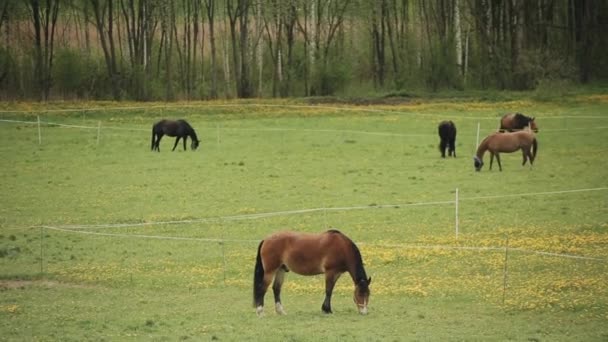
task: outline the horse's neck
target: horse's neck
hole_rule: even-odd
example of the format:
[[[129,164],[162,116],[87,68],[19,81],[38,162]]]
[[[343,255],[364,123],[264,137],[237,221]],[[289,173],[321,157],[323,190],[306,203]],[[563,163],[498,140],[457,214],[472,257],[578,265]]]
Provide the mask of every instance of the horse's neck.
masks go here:
[[[196,134],[194,130],[195,129],[190,128],[189,133],[190,138],[194,141],[198,141],[197,135]]]
[[[488,149],[488,144],[487,139],[484,139],[479,146],[476,153],[476,155],[481,161],[483,158],[483,156]]]

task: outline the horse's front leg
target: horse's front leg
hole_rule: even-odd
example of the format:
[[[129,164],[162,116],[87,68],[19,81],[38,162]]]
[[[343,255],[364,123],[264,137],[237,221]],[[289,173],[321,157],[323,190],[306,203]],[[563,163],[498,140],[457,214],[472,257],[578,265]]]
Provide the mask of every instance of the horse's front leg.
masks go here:
[[[502,170],[500,159],[499,153],[496,153],[496,159],[499,167],[499,171],[503,171]]]
[[[523,149],[522,150],[522,154],[523,160],[522,165],[523,167],[526,163],[528,158],[529,153],[530,152]],[[531,159],[530,162],[532,163]]]
[[[181,137],[178,136],[175,141],[172,151],[174,151]]]
[[[280,297],[281,289],[284,279],[285,274],[285,270],[283,268],[279,268],[275,275],[274,282],[272,287],[275,301],[275,309],[276,313],[281,315],[285,315],[286,313],[283,308]]]
[[[183,137],[182,139],[183,143],[183,150],[186,151],[186,143],[187,137]]]
[[[334,287],[336,282],[340,275],[339,273],[330,272],[326,272],[325,277],[326,288],[325,293],[326,294],[325,299],[322,306],[322,310],[323,312],[328,314],[332,313],[331,306],[331,298],[333,290]]]
[[[492,166],[494,157],[494,153],[490,153],[490,163],[489,170],[492,170]]]

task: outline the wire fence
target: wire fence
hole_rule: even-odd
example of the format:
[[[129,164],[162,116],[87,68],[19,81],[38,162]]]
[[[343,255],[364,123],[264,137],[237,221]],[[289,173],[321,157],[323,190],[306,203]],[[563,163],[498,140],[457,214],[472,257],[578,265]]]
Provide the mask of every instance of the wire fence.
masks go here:
[[[265,225],[273,218],[312,215],[322,222],[327,212],[345,213],[356,211],[418,208],[456,205],[456,200],[367,206],[324,207],[182,220],[118,224],[106,223],[87,225],[44,225],[32,227],[40,230],[40,273],[73,281],[109,282],[131,286],[150,286],[149,282],[161,282],[153,286],[164,286],[159,278],[174,282],[176,277],[191,287],[249,286],[251,260],[255,255],[255,246],[265,237],[256,230],[248,233],[246,238],[225,237],[225,229],[234,228],[234,232],[245,232],[234,224],[259,220]],[[432,291],[457,291],[449,288],[449,282],[461,282],[481,293],[486,300],[505,306],[522,308],[558,306],[569,309],[572,300],[580,305],[592,300],[589,305],[605,294],[599,284],[608,259],[600,250],[596,256],[570,253],[553,244],[550,251],[517,246],[506,234],[503,244],[489,245],[474,245],[475,239],[469,242],[465,233],[451,244],[444,244],[356,241],[359,246],[372,255],[364,254],[364,260],[377,260],[368,270],[374,274],[379,293],[393,293],[400,290],[411,296]],[[414,272],[430,272],[415,262],[408,264],[411,269],[400,275],[427,284],[398,289],[391,260],[400,259],[399,255],[417,260],[424,254],[424,259],[442,260],[465,272],[461,274],[430,274],[417,276]],[[565,196],[586,193],[601,193],[608,191],[608,187],[479,196],[459,197],[458,201],[466,202],[494,200],[501,201],[516,197]],[[67,240],[76,246],[82,244],[101,252],[83,265],[73,266],[57,261]],[[198,223],[211,224],[222,231],[219,237],[171,236],[169,232],[181,230],[166,230],[166,226],[184,225],[204,234],[207,228],[193,225]],[[206,266],[189,266],[213,279],[199,284],[194,275],[186,275],[184,270],[175,264],[199,263]],[[291,290],[318,291],[319,282],[290,279]],[[52,232],[68,236],[83,236],[86,240],[58,238],[50,242]],[[558,291],[561,297],[547,297],[546,292],[563,286],[574,286]],[[147,233],[137,228],[159,226],[159,234]],[[125,257],[129,248],[140,251],[134,260]],[[189,254],[194,250],[199,250],[206,255],[202,261]],[[52,247],[57,241],[65,241],[59,246]],[[383,260],[387,254],[389,259],[378,264],[378,259]],[[167,256],[166,249],[174,251]],[[429,264],[432,269],[440,266]],[[192,243],[199,247],[187,247]],[[342,290],[349,285],[343,283]],[[148,250],[149,255],[140,250]],[[486,275],[478,276],[479,271]]]
[[[459,203],[516,198],[605,192],[608,187],[478,196],[462,196],[462,192],[456,191],[458,195],[453,199],[424,202],[334,207],[320,207],[248,214],[153,222],[56,225],[50,224],[31,227],[39,230],[39,254],[28,267],[39,267],[40,274],[70,281],[81,281],[131,283],[142,277],[149,283],[155,277],[169,281],[175,277],[189,286],[203,286],[196,277],[207,277],[211,272],[213,280],[209,286],[248,286],[250,264],[253,248],[265,235],[253,228],[248,238],[231,237],[225,230],[242,222],[261,220],[265,221],[285,217],[314,215],[316,221],[325,222],[328,214],[361,211],[431,207],[440,206],[454,208],[454,212],[443,214],[454,218],[443,220],[453,222],[456,238],[452,244],[417,244],[363,241],[356,242],[363,247],[385,250],[397,250],[396,254],[390,254],[387,258],[398,257],[405,251],[423,251],[427,253],[491,253],[496,260],[504,260],[487,266],[485,260],[477,259],[481,268],[499,265],[490,276],[495,288],[497,282],[502,284],[502,302],[512,300],[519,295],[514,291],[525,292],[539,284],[528,282],[530,277],[523,271],[517,276],[518,267],[523,270],[527,268],[526,262],[528,255],[571,262],[583,262],[576,269],[594,269],[605,267],[607,259],[603,254],[585,255],[556,250],[537,250],[509,245],[507,235],[503,241],[496,239],[494,245],[466,245],[458,239],[459,229],[466,228],[460,223]],[[44,121],[38,116],[36,121],[4,119],[0,122],[37,125],[39,144],[42,138],[41,125],[97,131],[97,144],[103,130],[150,132],[149,129],[134,127],[116,127],[99,121],[97,126],[70,124],[53,121]],[[192,226],[199,224],[212,225],[219,237],[180,236],[167,234],[143,233],[137,228]],[[294,131],[299,130],[311,132],[361,134],[383,136],[436,136],[436,134],[408,134],[328,129],[262,128],[232,128],[219,126],[206,128],[217,131],[219,142],[220,130],[265,131]],[[392,275],[391,262],[378,255],[373,268],[386,277]],[[608,127],[600,125],[592,127],[571,127],[560,129],[544,129],[543,133],[571,131],[604,130]],[[193,266],[188,272],[170,262],[192,265],[209,262],[204,267]],[[107,107],[90,109],[56,110],[56,112],[78,112],[107,110]],[[550,287],[560,275],[549,273],[544,286]],[[182,252],[182,243],[194,243],[196,252]],[[450,254],[448,263],[466,262],[461,256]],[[88,240],[79,247],[81,240],[75,239],[64,240],[59,234],[70,237],[80,236]],[[104,250],[99,257],[86,250],[74,251],[79,248]],[[555,265],[549,261],[547,269],[567,268],[569,264]],[[458,280],[464,282],[469,275],[464,274],[453,278],[447,277],[448,281]],[[151,107],[124,107],[124,110],[163,108],[167,106]],[[571,118],[594,119],[607,118],[603,116],[575,116]],[[28,252],[35,256],[38,249],[30,244]],[[104,267],[106,263],[119,266],[114,270]],[[469,117],[465,119],[494,120],[498,118],[476,118]],[[605,290],[594,288],[595,293],[605,294]],[[508,289],[513,289],[511,295],[504,296]],[[15,111],[0,111],[0,113],[19,113]],[[451,234],[444,226],[445,235]],[[508,261],[509,252],[514,260]],[[149,263],[162,263],[158,267]],[[410,288],[407,293],[416,293]],[[476,268],[474,272],[484,272]],[[388,113],[382,110],[373,112]],[[337,107],[326,107],[333,110]]]
[[[166,240],[175,240],[222,243],[230,242],[243,243],[257,243],[265,237],[261,236],[256,239],[212,238],[200,238],[141,234],[109,233],[98,232],[99,230],[110,229],[121,229],[141,227],[176,225],[185,225],[201,223],[227,223],[231,221],[264,219],[281,216],[291,216],[295,215],[360,210],[373,210],[442,205],[452,205],[457,208],[459,201],[470,201],[494,199],[502,199],[518,197],[546,196],[581,193],[608,191],[608,187],[574,189],[540,192],[463,197],[457,195],[455,200],[394,204],[385,204],[369,206],[331,207],[324,207],[260,213],[180,220],[132,223],[120,223],[116,224],[110,223],[66,225],[44,225],[32,227],[67,233],[123,238],[132,238]],[[362,244],[380,247],[401,248],[435,249],[440,248],[470,250],[500,250],[504,247],[450,246],[425,246],[406,244],[387,244],[367,242],[362,242]],[[595,257],[548,252],[514,248],[514,251],[550,256],[599,261],[608,261],[608,259]],[[455,211],[455,220],[456,238],[459,238],[459,221],[458,212]]]

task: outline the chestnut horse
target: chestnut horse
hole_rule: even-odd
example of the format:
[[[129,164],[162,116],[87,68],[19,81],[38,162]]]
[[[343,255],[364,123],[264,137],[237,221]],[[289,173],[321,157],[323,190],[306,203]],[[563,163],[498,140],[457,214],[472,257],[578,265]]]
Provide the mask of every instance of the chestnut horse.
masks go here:
[[[317,234],[292,232],[279,232],[269,236],[259,243],[254,273],[253,295],[257,316],[263,315],[264,296],[270,284],[274,277],[272,288],[275,302],[275,309],[278,314],[286,314],[281,303],[280,295],[285,273],[291,271],[301,275],[310,276],[325,273],[325,299],[322,305],[322,312],[331,313],[331,297],[334,286],[341,274],[345,272],[349,273],[355,286],[354,295],[354,300],[360,314],[366,314],[370,294],[369,285],[372,279],[367,277],[359,249],[349,238],[336,229]]]
[[[456,135],[457,131],[455,125],[452,121],[442,121],[438,127],[438,133],[440,137],[440,141],[439,150],[440,148],[442,158],[445,158],[446,147],[448,150],[448,155],[451,156],[456,157],[455,147],[455,143]]]
[[[188,122],[180,119],[175,121],[171,120],[162,120],[154,124],[152,130],[151,150],[160,152],[159,145],[162,138],[165,134],[171,137],[177,137],[174,144],[172,151],[174,151],[180,139],[183,139],[183,149],[186,150],[186,141],[188,136],[192,139],[191,148],[192,150],[196,150],[199,145],[199,141],[195,132]]]
[[[492,169],[493,158],[496,157],[500,171],[502,171],[499,153],[503,152],[507,153],[511,153],[521,149],[523,156],[523,161],[522,165],[524,165],[529,158],[530,162],[530,165],[532,165],[537,153],[538,145],[537,141],[533,133],[529,130],[523,130],[514,132],[502,133],[497,132],[490,135],[481,142],[474,157],[474,164],[476,171],[480,171],[484,164],[483,161],[483,156],[487,150],[489,151],[491,156],[489,169]]]
[[[538,128],[535,122],[535,118],[526,116],[520,113],[507,113],[501,119],[499,132],[509,131],[510,132],[518,130],[522,130],[528,127],[534,131],[534,132],[538,132]]]

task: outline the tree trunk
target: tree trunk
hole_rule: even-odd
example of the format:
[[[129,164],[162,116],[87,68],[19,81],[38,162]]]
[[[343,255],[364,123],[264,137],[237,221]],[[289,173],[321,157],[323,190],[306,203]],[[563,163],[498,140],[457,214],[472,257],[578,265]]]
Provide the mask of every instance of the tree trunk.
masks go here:
[[[211,86],[210,97],[215,100],[218,96],[217,83],[217,54],[215,34],[215,0],[205,0],[206,11],[208,20],[209,34],[210,45],[211,51]]]

